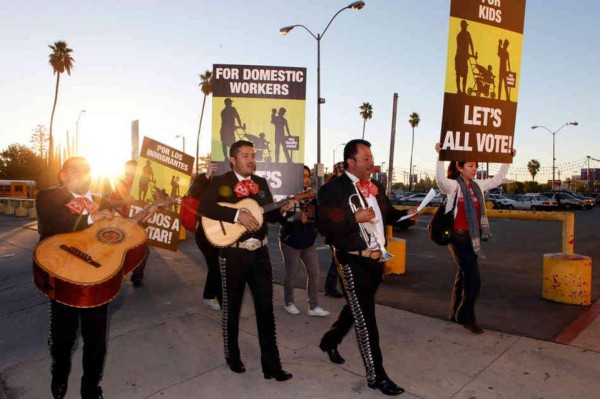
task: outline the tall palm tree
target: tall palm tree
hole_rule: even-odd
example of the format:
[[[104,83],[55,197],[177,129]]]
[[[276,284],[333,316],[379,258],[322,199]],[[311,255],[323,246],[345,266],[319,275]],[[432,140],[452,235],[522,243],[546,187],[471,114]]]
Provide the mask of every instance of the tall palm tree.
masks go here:
[[[360,116],[364,119],[363,124],[362,139],[364,139],[365,128],[367,120],[372,118],[373,112],[372,106],[369,102],[365,102],[358,108],[362,111],[360,111]]]
[[[528,170],[532,177],[532,180],[535,181],[535,177],[537,174],[540,168],[540,164],[538,160],[534,159],[533,159],[529,161],[527,165]]]
[[[196,156],[196,173],[198,173],[199,157],[199,145],[200,135],[204,111],[205,107],[206,97],[212,93],[212,85],[211,81],[213,73],[207,69],[204,74],[200,75],[201,81],[199,85],[201,89],[201,91],[204,95],[199,125],[197,137]]]
[[[51,167],[53,165],[54,157],[53,123],[54,116],[57,102],[59,87],[60,75],[66,71],[70,75],[74,60],[71,55],[73,50],[68,47],[66,42],[62,41],[56,41],[53,45],[49,45],[49,47],[52,51],[49,55],[49,62],[52,67],[53,71],[57,76],[54,102],[51,117],[49,131],[49,149],[48,153],[49,157],[48,162]]]
[[[409,123],[412,128],[412,132],[411,153],[410,159],[409,174],[409,192],[413,191],[412,190],[412,162],[413,158],[414,138],[414,130],[416,126],[417,128],[420,122],[420,118],[419,115],[415,112],[413,112],[409,117]]]

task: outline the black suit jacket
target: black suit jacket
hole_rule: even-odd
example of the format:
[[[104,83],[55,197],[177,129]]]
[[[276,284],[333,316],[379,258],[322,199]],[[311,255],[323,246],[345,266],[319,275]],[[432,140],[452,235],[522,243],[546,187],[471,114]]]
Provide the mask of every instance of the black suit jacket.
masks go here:
[[[63,187],[56,187],[39,191],[36,197],[36,207],[38,218],[38,231],[40,235],[40,240],[56,234],[66,233],[83,230],[89,226],[88,221],[88,215],[84,215],[72,214],[66,204],[74,198],[70,191]],[[105,200],[98,197],[93,197],[95,202],[99,204],[101,209],[106,209],[110,208],[110,204]]]
[[[367,243],[362,239],[359,226],[350,207],[349,200],[350,196],[357,193],[354,185],[349,177],[345,173],[331,180],[320,188],[318,195],[317,229],[325,237],[327,242],[339,250],[346,251],[357,251],[367,249]],[[407,214],[407,211],[394,208],[386,195],[383,186],[376,181],[371,180],[378,188],[377,202],[382,214],[384,225],[411,225],[408,220],[396,223],[399,218]]]
[[[266,180],[253,174],[250,178],[259,185],[260,191],[258,194],[247,197],[238,197],[233,189],[239,180],[233,171],[231,171],[221,175],[213,176],[200,202],[198,209],[201,214],[211,219],[233,223],[238,209],[217,205],[218,202],[236,203],[245,198],[252,198],[262,206],[272,203],[273,199]],[[248,232],[242,235],[238,241],[243,241],[249,238],[256,238],[262,240],[267,234],[268,225],[264,222],[260,229],[254,232]],[[264,214],[264,219],[271,223],[280,222],[285,219],[278,208]]]

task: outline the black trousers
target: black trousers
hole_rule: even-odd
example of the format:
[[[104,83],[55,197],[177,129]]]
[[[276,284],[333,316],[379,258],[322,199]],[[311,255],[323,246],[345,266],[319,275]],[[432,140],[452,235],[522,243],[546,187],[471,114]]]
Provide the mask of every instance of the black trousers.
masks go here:
[[[239,317],[246,283],[252,294],[255,311],[259,342],[261,353],[261,363],[263,372],[269,373],[281,370],[281,363],[276,340],[276,331],[273,306],[272,270],[268,248],[264,246],[254,251],[229,247],[221,249],[219,258],[222,281],[222,324],[225,358],[235,360],[240,359],[240,351],[238,342],[239,328]]]
[[[374,383],[388,377],[383,367],[382,355],[379,343],[379,335],[375,313],[375,294],[382,280],[384,264],[368,258],[349,254],[336,250],[333,255],[336,257],[338,270],[343,284],[342,286],[347,303],[341,311],[337,319],[323,337],[321,341],[321,348],[332,349],[339,345],[354,323],[360,352],[366,369],[368,383]]]
[[[326,276],[324,288],[325,293],[332,294],[337,292],[337,279],[338,281],[337,266],[332,254],[331,263]]]
[[[220,304],[222,302],[221,277],[219,267],[219,248],[212,246],[206,237],[201,225],[196,229],[195,240],[198,247],[205,258],[208,269],[203,295],[203,299],[210,299],[217,298]]]
[[[83,375],[81,381],[81,394],[83,398],[96,395],[98,391],[103,372],[106,350],[107,323],[108,317],[108,304],[97,307],[81,309],[68,306],[54,301],[50,301],[50,331],[49,344],[52,361],[51,371],[52,375],[52,391],[58,386],[67,384],[71,366],[71,358],[78,327],[81,320],[81,333],[84,345],[82,362],[83,368]]]
[[[481,283],[478,262],[478,258],[473,249],[470,234],[466,231],[455,232],[452,235],[449,249],[458,266],[456,273],[449,314],[450,320],[463,324],[471,324],[476,323],[475,308],[475,304],[479,295]]]

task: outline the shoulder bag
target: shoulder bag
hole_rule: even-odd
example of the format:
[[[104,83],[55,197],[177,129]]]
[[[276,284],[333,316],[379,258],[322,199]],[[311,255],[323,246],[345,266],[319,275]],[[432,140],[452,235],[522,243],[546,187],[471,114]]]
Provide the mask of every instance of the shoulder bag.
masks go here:
[[[446,194],[445,198],[439,206],[430,222],[428,226],[428,235],[432,241],[439,245],[445,246],[449,244],[450,242],[454,224],[454,210],[458,196],[457,192],[452,209],[447,213],[445,213],[445,208],[448,197]]]

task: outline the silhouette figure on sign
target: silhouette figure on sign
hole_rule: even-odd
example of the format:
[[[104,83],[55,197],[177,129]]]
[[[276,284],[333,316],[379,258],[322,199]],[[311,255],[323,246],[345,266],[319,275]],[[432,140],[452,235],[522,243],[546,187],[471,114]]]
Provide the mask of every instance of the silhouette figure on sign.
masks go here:
[[[231,105],[233,101],[229,98],[224,99],[225,107],[221,112],[221,127],[220,132],[223,152],[224,160],[229,159],[229,152],[228,148],[236,141],[235,136],[236,127],[242,125],[240,117],[236,109]],[[237,126],[235,125],[237,120]]]
[[[272,110],[271,119],[271,123],[273,123],[275,127],[275,162],[278,163],[279,161],[279,147],[281,146],[284,154],[288,163],[292,162],[290,152],[285,148],[285,132],[287,131],[288,136],[291,136],[287,121],[285,118],[286,110],[285,108],[281,107],[276,116],[275,109]]]
[[[507,77],[509,72],[511,72],[510,61],[510,57],[507,49],[509,45],[508,38],[503,41],[499,38],[498,45],[498,50],[497,54],[500,59],[499,72],[498,99],[500,100],[502,92],[502,86],[504,82],[505,93],[507,101],[510,101],[510,89],[507,84]]]
[[[149,160],[147,160],[145,165],[142,170],[142,174],[139,181],[139,188],[138,199],[141,201],[145,201],[149,186],[149,182],[155,182],[154,174],[153,169]]]
[[[457,36],[457,48],[455,56],[456,85],[458,94],[465,93],[468,70],[468,61],[470,57],[473,57],[474,51],[473,42],[470,34],[467,30],[468,25],[466,21],[462,19],[461,24],[461,30]]]

